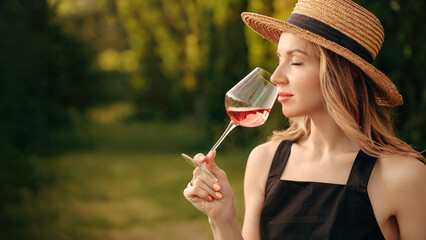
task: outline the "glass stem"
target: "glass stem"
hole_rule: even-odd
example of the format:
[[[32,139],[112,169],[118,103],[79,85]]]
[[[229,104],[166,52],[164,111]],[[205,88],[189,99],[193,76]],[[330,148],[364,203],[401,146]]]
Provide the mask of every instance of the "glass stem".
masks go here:
[[[239,125],[234,124],[231,120],[228,126],[222,135],[215,144],[210,151],[213,151],[217,149],[217,148],[228,134],[236,127]]]

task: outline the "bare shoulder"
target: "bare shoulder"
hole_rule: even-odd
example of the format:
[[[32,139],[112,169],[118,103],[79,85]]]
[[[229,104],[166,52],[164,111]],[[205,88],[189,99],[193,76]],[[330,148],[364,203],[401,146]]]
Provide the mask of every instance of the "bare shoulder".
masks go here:
[[[382,199],[381,203],[389,207],[388,209],[395,215],[403,209],[413,207],[426,201],[426,167],[424,163],[417,159],[398,156],[393,156],[389,157],[381,157],[378,159],[371,175],[368,187],[372,197],[382,195],[376,199]]]
[[[378,222],[386,238],[393,239],[392,235],[396,235],[400,233],[403,239],[426,239],[426,232],[421,224],[418,224],[426,221],[426,187],[426,167],[424,163],[417,159],[398,156],[393,156],[389,157],[381,157],[377,160],[370,177],[367,190]],[[392,223],[391,218],[396,216],[397,224]]]
[[[249,164],[258,165],[258,164],[265,165],[270,165],[275,154],[277,148],[280,143],[280,141],[269,141],[260,145],[259,145],[252,150],[249,157]]]
[[[251,186],[256,185],[260,188],[261,192],[264,192],[264,188],[272,161],[280,141],[269,141],[254,148],[251,152],[247,162],[245,177],[245,182],[247,186]]]
[[[411,158],[398,156],[394,156],[390,157],[383,157],[379,158],[376,164],[374,171],[381,175],[384,180],[392,184],[396,188],[406,187],[407,185],[416,186],[420,186],[421,183],[424,188],[426,181],[426,165],[418,159]]]
[[[260,170],[265,168],[269,170],[271,164],[277,148],[280,143],[280,141],[269,141],[260,145],[259,145],[252,150],[250,154],[248,159],[247,166],[248,167]]]
[[[392,232],[392,228],[397,228],[402,239],[426,239],[426,232],[423,225],[426,220],[426,167],[424,163],[417,159],[398,156],[384,157],[379,158],[374,167],[368,186],[368,190],[373,208],[378,221],[384,233],[388,232]],[[396,217],[397,223],[392,227],[389,220],[392,216]]]

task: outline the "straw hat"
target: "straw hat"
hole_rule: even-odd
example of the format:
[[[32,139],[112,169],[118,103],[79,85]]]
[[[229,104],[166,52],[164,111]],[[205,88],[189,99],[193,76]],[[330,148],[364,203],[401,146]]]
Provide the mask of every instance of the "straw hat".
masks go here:
[[[245,12],[241,15],[244,22],[257,33],[263,37],[274,43],[278,43],[282,32],[289,32],[326,48],[344,57],[360,68],[375,82],[376,86],[375,93],[378,104],[384,106],[397,106],[403,103],[402,98],[395,86],[389,78],[371,64],[376,57],[382,45],[384,38],[384,30],[379,20],[370,12],[364,8],[349,0],[299,0],[287,22],[283,21],[259,14]]]

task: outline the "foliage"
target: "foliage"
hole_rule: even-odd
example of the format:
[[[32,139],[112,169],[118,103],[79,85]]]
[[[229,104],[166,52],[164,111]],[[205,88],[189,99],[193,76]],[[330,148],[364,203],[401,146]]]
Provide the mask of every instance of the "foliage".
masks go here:
[[[0,208],[18,199],[28,188],[35,189],[43,179],[36,175],[28,156],[51,149],[59,129],[72,127],[77,128],[76,134],[84,128],[76,124],[77,120],[94,113],[101,114],[107,107],[122,108],[121,114],[125,120],[164,121],[188,120],[193,130],[204,132],[194,145],[193,149],[206,149],[220,136],[228,121],[223,104],[225,92],[257,65],[272,72],[276,66],[275,45],[261,38],[242,23],[239,14],[245,10],[273,16],[285,21],[291,12],[296,0],[180,0],[176,1],[166,0],[43,0],[37,1],[5,0],[0,3],[0,102]],[[425,148],[426,130],[423,126],[426,119],[426,82],[422,80],[425,75],[426,30],[418,25],[426,21],[422,10],[426,7],[423,0],[380,0],[374,1],[354,0],[378,16],[386,30],[385,42],[374,64],[395,82],[405,101],[404,105],[393,110],[396,128],[398,135],[421,150]],[[287,124],[276,104],[266,125],[258,128],[236,129],[239,133],[229,135],[222,148],[239,146],[251,147],[265,140],[273,129],[279,129]],[[160,136],[149,126],[143,130],[117,132],[115,137],[140,135]],[[161,137],[176,140],[172,135],[177,133],[172,129],[164,127]],[[141,146],[129,139],[121,146],[133,151]],[[119,118],[114,114],[99,117],[106,125]],[[99,141],[114,149],[114,143],[98,137]],[[189,143],[189,136],[174,146],[179,147]],[[69,140],[70,150],[79,146],[73,139]],[[160,151],[166,146],[160,145],[151,149]],[[81,146],[87,143],[79,139]],[[173,144],[165,140],[163,144]],[[0,221],[5,220],[2,214]]]
[[[73,115],[93,104],[101,93],[97,87],[97,75],[90,70],[91,53],[82,43],[64,34],[61,27],[51,22],[51,12],[46,1],[21,1],[5,0],[0,3],[0,63],[0,213],[5,204],[16,201],[26,188],[35,189],[42,179],[35,174],[27,156],[32,152],[38,152],[39,149],[32,149],[32,145],[56,129],[71,126]],[[0,215],[0,221],[5,220]],[[8,225],[0,224],[2,228]],[[49,148],[45,144],[42,148]]]
[[[3,36],[0,40],[2,52],[0,59],[1,84],[0,93],[1,114],[0,135],[1,145],[15,147],[19,151],[24,150],[28,144],[52,130],[70,124],[70,116],[73,110],[83,109],[97,100],[97,77],[90,69],[90,52],[79,42],[65,35],[58,26],[50,22],[50,14],[47,3],[42,1],[31,3],[24,3],[20,1],[3,1],[1,11],[0,30]]]
[[[116,1],[112,0],[90,1],[52,0],[60,11],[60,22],[72,33],[88,41],[94,42],[98,56],[97,66],[108,74],[120,74],[114,78],[123,83],[127,99],[134,102],[139,120],[166,119],[175,120],[189,115],[206,124],[206,131],[216,139],[225,126],[227,119],[223,106],[223,98],[227,90],[252,69],[257,66],[261,66],[272,72],[276,66],[275,45],[261,38],[241,22],[240,15],[241,11],[251,11],[276,17],[284,20],[289,16],[296,1],[266,0],[212,1],[190,0],[173,1],[161,0],[140,1],[128,0]],[[421,126],[425,119],[418,111],[425,109],[425,83],[421,80],[425,70],[422,65],[424,61],[424,54],[414,54],[425,52],[425,45],[422,41],[426,31],[415,27],[414,22],[424,22],[424,15],[420,12],[425,3],[419,0],[411,0],[403,3],[396,0],[365,1],[359,0],[357,2],[378,16],[384,26],[386,34],[384,45],[374,64],[394,81],[405,100],[405,105],[394,110],[395,126],[400,136],[410,143],[417,143],[422,147],[422,140],[426,138],[426,132]],[[255,130],[248,135],[244,131],[242,139],[251,139],[260,134],[263,138],[268,134],[263,130]],[[275,114],[270,116],[275,128],[282,128],[285,124],[279,115]]]
[[[426,129],[423,127],[426,121],[426,117],[423,113],[426,109],[426,83],[423,79],[426,74],[426,70],[424,66],[426,59],[426,45],[423,39],[426,39],[426,29],[417,25],[426,22],[426,18],[422,11],[426,7],[424,1],[418,0],[411,0],[407,1],[395,0],[368,1],[362,0],[357,2],[371,11],[380,19],[385,30],[385,40],[382,48],[374,64],[388,76],[396,85],[404,100],[404,104],[396,109],[394,116],[396,129],[401,137],[416,147],[420,150],[424,150],[426,146]]]

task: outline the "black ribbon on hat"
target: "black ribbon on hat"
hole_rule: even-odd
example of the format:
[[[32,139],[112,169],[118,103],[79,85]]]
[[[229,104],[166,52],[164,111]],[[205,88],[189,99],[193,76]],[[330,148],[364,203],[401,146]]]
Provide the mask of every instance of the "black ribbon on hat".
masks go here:
[[[373,61],[373,58],[366,48],[365,48],[353,39],[334,28],[318,20],[304,15],[296,14],[292,14],[286,22],[318,35],[343,47],[346,48],[366,61],[370,63]]]

